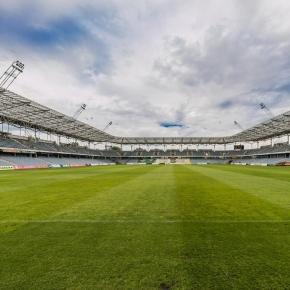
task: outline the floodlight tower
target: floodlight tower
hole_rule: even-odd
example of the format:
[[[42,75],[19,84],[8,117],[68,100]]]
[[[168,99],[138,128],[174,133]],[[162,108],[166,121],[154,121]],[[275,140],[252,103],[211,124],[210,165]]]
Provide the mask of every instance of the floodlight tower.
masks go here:
[[[0,88],[6,89],[10,88],[9,87],[21,73],[23,73],[24,68],[24,64],[17,60],[16,62],[15,60],[3,74],[0,78]]]
[[[103,129],[102,131],[104,132],[112,125],[112,121],[110,121]],[[108,147],[107,143],[106,142],[105,149],[106,151]],[[122,149],[122,145],[121,143],[121,147]]]
[[[243,128],[239,123],[239,122],[235,120],[234,123],[240,130],[245,130]]]
[[[270,118],[273,118],[274,116],[272,112],[270,110],[266,105],[265,103],[261,102],[259,105],[261,110],[267,111],[266,112]]]
[[[102,131],[105,131],[113,124],[111,120],[104,128]]]
[[[74,119],[77,119],[80,115],[86,108],[86,104],[82,104],[80,108],[77,110],[73,116]]]

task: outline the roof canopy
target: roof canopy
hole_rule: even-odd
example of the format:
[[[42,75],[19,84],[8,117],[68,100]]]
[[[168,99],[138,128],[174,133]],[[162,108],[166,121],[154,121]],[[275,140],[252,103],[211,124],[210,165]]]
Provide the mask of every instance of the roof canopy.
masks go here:
[[[10,91],[0,88],[0,120],[11,123],[15,125],[23,126],[56,134],[78,139],[83,141],[94,142],[108,142],[120,144],[223,144],[237,142],[244,142],[264,140],[277,136],[285,135],[290,133],[290,111],[275,117],[265,122],[259,124],[251,128],[244,130],[237,134],[231,136],[221,137],[119,137],[111,135],[95,128],[85,123],[63,114]]]
[[[108,134],[89,125],[47,107],[39,104],[26,98],[7,90],[0,89],[0,118],[3,120],[8,121],[14,124],[28,127],[74,138],[85,141],[98,142],[112,141],[116,138]]]

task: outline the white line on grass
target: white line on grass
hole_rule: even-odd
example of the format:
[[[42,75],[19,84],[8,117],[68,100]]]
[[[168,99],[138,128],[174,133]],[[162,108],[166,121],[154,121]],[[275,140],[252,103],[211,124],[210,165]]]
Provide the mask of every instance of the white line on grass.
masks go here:
[[[125,223],[123,224],[130,223],[150,223],[162,224],[179,223],[195,223],[199,224],[204,223],[226,223],[230,224],[241,223],[290,223],[290,219],[284,220],[273,220],[266,219],[262,220],[181,220],[165,220],[159,219],[153,220],[147,219],[149,220],[127,219],[111,219],[113,220],[107,219],[18,219],[16,220],[0,220],[0,224],[7,224],[30,223],[97,223],[104,224]]]

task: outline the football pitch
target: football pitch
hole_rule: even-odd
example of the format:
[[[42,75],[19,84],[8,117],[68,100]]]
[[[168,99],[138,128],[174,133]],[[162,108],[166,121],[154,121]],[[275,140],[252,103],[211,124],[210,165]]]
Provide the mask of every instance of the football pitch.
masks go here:
[[[276,167],[251,167],[216,165],[199,166],[187,165],[169,165],[165,166],[110,166],[81,168],[0,172],[0,289],[162,289],[289,289],[290,279],[290,168]]]

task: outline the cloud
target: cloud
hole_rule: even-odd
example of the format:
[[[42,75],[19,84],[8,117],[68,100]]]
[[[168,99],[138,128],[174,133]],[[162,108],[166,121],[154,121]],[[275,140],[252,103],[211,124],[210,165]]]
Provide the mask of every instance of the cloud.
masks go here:
[[[225,135],[237,132],[233,122],[239,116],[239,123],[246,128],[268,117],[258,106],[262,101],[276,114],[290,107],[289,75],[290,71],[290,3],[285,0],[242,1],[234,0],[178,1],[174,0],[120,1],[57,0],[43,1],[29,0],[25,1],[14,0],[0,3],[0,36],[1,40],[0,55],[0,64],[2,71],[17,57],[26,64],[23,76],[17,80],[12,89],[71,116],[83,102],[87,104],[87,110],[81,114],[80,119],[102,129],[108,122],[114,121],[108,132],[118,135],[149,136]],[[171,126],[169,130],[160,123],[167,121],[185,126]]]
[[[166,58],[162,57],[155,62],[155,68],[161,78],[165,78],[189,87],[195,87],[199,85],[209,85],[212,83],[221,86],[240,86],[247,90],[258,88],[270,88],[285,82],[288,84],[287,76],[290,71],[290,64],[288,60],[290,56],[290,40],[279,38],[279,32],[270,35],[262,29],[256,32],[255,27],[248,27],[246,31],[243,27],[232,27],[229,22],[222,25],[213,26],[208,29],[204,37],[204,42],[189,42],[185,39],[178,37],[174,37],[165,41],[165,49],[169,52]],[[278,72],[274,77],[273,71]]]

